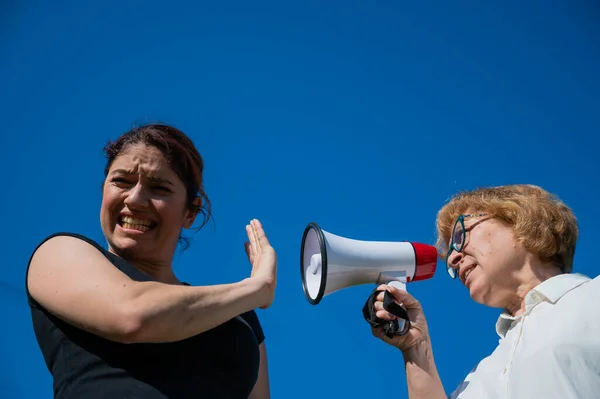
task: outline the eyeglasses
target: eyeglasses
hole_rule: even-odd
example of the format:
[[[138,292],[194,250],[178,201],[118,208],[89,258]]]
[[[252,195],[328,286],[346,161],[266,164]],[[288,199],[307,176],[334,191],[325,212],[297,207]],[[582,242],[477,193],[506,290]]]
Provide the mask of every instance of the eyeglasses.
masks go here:
[[[464,220],[473,217],[477,217],[486,216],[487,214],[484,213],[480,214],[471,214],[459,215],[454,225],[451,236],[451,240],[447,254],[446,259],[446,268],[447,272],[452,279],[455,279],[457,276],[457,270],[449,266],[448,261],[449,257],[453,251],[461,252],[464,246],[466,239],[466,231],[464,223]]]

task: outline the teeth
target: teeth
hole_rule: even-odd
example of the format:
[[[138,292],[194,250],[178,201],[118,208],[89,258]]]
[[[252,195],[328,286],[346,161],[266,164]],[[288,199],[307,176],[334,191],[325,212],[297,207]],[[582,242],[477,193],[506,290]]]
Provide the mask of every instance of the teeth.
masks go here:
[[[466,280],[473,269],[469,269],[465,274],[465,280]]]
[[[136,225],[140,225],[148,227],[153,223],[149,220],[143,219],[139,219],[128,216],[123,216],[121,220],[125,224]]]
[[[122,216],[121,221],[122,227],[125,229],[135,230],[139,231],[144,232],[148,231],[153,223],[151,220],[134,218],[129,216]]]
[[[149,230],[149,227],[141,224],[137,224],[123,223],[122,226],[125,229],[136,230],[140,231],[145,232]]]

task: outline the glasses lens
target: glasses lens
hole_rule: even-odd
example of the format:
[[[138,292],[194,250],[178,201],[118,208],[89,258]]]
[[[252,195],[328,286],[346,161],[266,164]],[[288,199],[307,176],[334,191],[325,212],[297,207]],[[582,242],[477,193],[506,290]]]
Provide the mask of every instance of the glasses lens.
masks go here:
[[[455,279],[456,277],[456,269],[453,268],[447,265],[447,271],[449,275],[452,279]]]
[[[453,248],[454,249],[458,251],[462,250],[463,241],[464,235],[464,233],[462,225],[460,218],[456,221],[453,231],[452,238],[452,244],[451,244]]]
[[[452,279],[455,279],[456,277],[456,270],[453,268],[449,266],[448,261],[449,257],[453,250],[454,249],[450,248],[447,254],[446,259],[446,268],[447,272]]]

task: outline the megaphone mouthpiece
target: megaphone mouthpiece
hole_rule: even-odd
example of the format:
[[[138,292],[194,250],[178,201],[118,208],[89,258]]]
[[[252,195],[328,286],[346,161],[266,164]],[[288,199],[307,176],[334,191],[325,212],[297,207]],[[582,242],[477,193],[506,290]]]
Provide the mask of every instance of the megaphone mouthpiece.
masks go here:
[[[364,241],[341,237],[323,230],[315,222],[307,224],[302,238],[300,267],[304,292],[309,302],[314,305],[318,304],[324,296],[341,289],[355,285],[396,281],[407,283],[432,278],[435,272],[437,261],[437,250],[433,246],[405,241],[401,242]]]

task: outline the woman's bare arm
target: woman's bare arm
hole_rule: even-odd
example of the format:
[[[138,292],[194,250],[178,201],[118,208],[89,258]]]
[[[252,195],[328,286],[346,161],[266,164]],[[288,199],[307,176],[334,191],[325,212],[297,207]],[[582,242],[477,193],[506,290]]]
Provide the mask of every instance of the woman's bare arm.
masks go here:
[[[169,342],[184,339],[210,329],[242,313],[269,303],[269,289],[260,279],[250,278],[231,284],[195,287],[164,284],[156,282],[136,282],[117,269],[93,246],[79,239],[67,236],[56,236],[40,246],[32,258],[27,278],[29,292],[35,300],[56,316],[80,328],[108,339],[124,343],[145,342]]]

